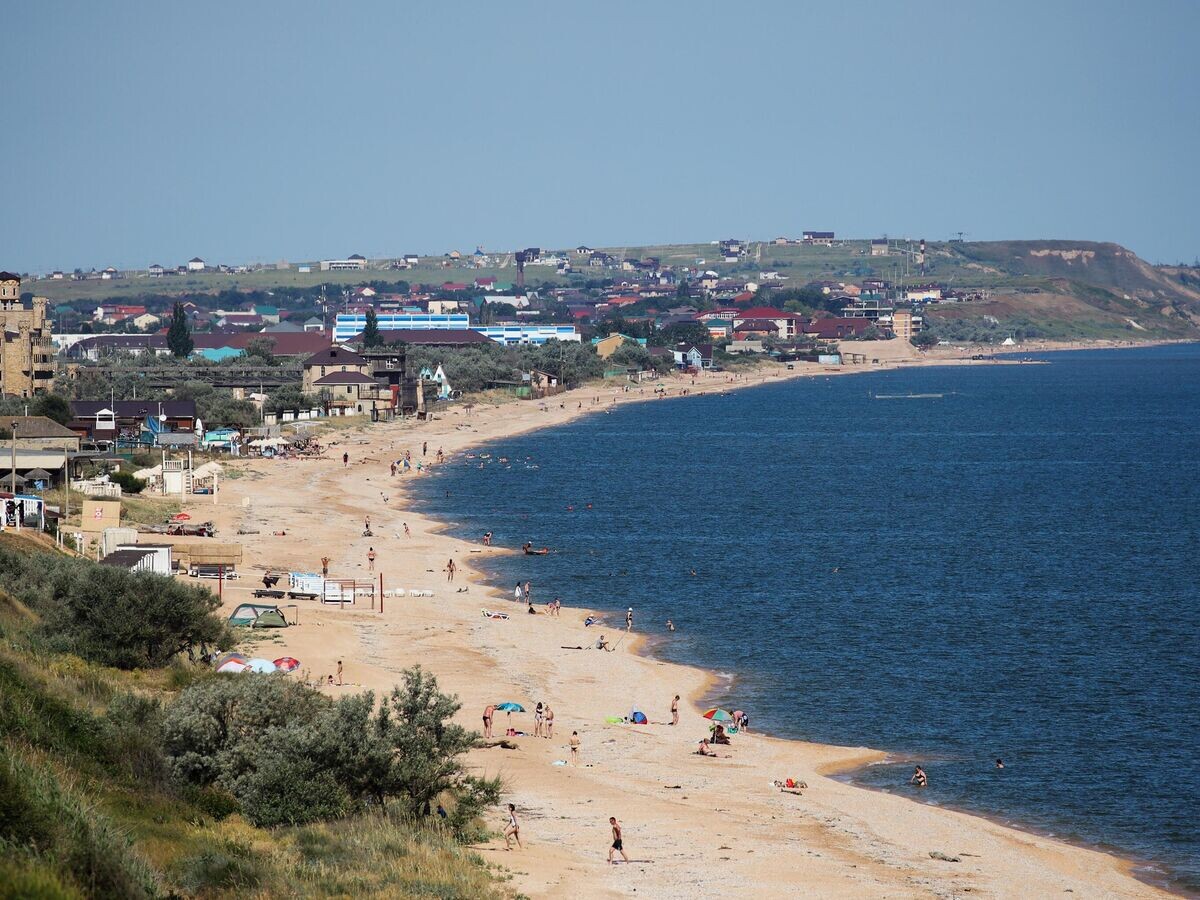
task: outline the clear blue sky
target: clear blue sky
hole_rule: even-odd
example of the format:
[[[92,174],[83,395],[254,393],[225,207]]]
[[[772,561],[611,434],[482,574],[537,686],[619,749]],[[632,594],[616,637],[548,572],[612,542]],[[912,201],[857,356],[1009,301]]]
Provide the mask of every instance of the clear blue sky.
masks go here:
[[[212,2],[39,2],[6,8],[0,100],[5,126],[0,172],[6,208],[0,219],[0,268],[34,271],[80,266],[177,264],[193,256],[226,263],[524,246],[616,245],[795,235],[804,229],[944,239],[962,229],[971,239],[1061,238],[1117,241],[1155,262],[1200,256],[1200,52],[1200,3],[1191,2],[641,3]]]

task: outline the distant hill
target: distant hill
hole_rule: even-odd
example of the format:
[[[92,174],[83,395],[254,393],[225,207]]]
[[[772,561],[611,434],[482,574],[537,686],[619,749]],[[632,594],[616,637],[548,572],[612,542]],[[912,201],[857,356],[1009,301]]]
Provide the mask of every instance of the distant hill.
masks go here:
[[[658,258],[663,265],[707,269],[746,282],[759,282],[763,272],[779,273],[778,287],[799,287],[814,280],[856,282],[872,277],[916,283],[933,281],[950,287],[988,292],[984,302],[927,307],[926,317],[933,323],[974,322],[979,339],[1015,332],[1049,338],[1200,338],[1200,268],[1153,266],[1118,244],[1062,240],[963,242],[929,242],[923,267],[915,262],[915,242],[893,241],[887,256],[871,256],[871,240],[854,239],[830,247],[748,240],[747,253],[734,261],[724,261],[715,242],[705,243],[601,248],[618,260]],[[296,269],[242,273],[194,273],[178,278],[150,278],[141,272],[113,281],[36,280],[22,288],[58,301],[104,301],[119,297],[137,298],[211,295],[221,291],[270,291],[282,288],[310,289],[328,283],[332,297],[351,285],[402,280],[412,284],[440,285],[449,281],[468,283],[487,275],[509,282],[514,276],[510,255],[498,254],[491,268],[474,268],[468,258],[423,257],[415,268],[400,271],[383,268],[387,261],[374,261],[366,271],[301,272]],[[529,267],[526,274],[530,286],[560,286],[631,277],[624,271],[590,267],[576,254],[574,274],[558,275],[552,267]],[[287,307],[286,295],[272,301]]]

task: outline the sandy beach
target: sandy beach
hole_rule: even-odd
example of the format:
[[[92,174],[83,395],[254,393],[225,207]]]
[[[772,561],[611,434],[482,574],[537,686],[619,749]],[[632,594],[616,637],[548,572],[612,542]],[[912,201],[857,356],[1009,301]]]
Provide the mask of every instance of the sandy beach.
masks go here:
[[[731,378],[727,372],[664,379],[669,399],[657,400],[650,385],[644,393],[585,387],[545,401],[450,407],[433,419],[344,428],[326,433],[324,459],[234,461],[216,499],[193,497],[188,512],[216,523],[220,539],[241,541],[246,551],[240,580],[223,585],[225,607],[247,600],[265,568],[319,573],[321,557],[329,556],[331,578],[383,578],[384,588],[431,591],[433,596],[386,597],[384,611],[300,602],[300,627],[270,632],[262,655],[297,657],[308,678],[325,677],[343,660],[346,685],[322,688],[332,694],[391,689],[401,670],[419,662],[464,703],[459,721],[478,730],[487,704],[515,700],[531,712],[512,715],[512,726],[531,733],[535,703],[548,701],[555,713],[553,738],[515,737],[516,749],[476,749],[469,762],[481,772],[502,777],[521,824],[522,850],[505,851],[503,838],[478,847],[486,859],[511,871],[513,888],[531,897],[698,896],[932,897],[1156,897],[1168,894],[1135,878],[1128,861],[961,813],[850,785],[829,776],[884,756],[873,749],[824,746],[747,733],[709,759],[693,753],[708,727],[698,706],[712,682],[712,674],[640,654],[636,632],[609,654],[589,648],[599,630],[582,626],[587,610],[563,607],[561,616],[535,615],[486,585],[477,571],[476,561],[513,550],[457,540],[409,504],[406,486],[421,474],[389,475],[389,462],[409,451],[430,466],[439,447],[453,460],[481,443],[599,413],[615,402],[679,402],[678,394],[734,390],[793,377],[832,377],[907,365],[998,365],[939,353],[927,358],[893,341],[855,348],[880,363],[835,369],[800,363]],[[621,821],[630,864],[607,865],[610,815]],[[625,715],[634,704],[647,711],[651,725],[606,724],[605,717]],[[581,736],[580,766],[564,765],[572,730]],[[781,792],[771,781],[790,777],[808,784],[799,794]],[[625,630],[611,615],[603,632],[614,644]],[[669,727],[671,699],[682,696],[680,726]],[[511,614],[507,621],[484,618],[483,607]],[[498,834],[504,819],[497,809],[488,820]],[[1040,345],[1002,348],[1017,353],[1051,348]],[[494,728],[500,737],[509,722],[498,712]],[[452,583],[443,569],[452,558],[458,567]],[[362,537],[364,517],[369,515],[374,537]],[[376,550],[375,573],[368,571],[368,549]],[[538,584],[535,563],[527,576]]]

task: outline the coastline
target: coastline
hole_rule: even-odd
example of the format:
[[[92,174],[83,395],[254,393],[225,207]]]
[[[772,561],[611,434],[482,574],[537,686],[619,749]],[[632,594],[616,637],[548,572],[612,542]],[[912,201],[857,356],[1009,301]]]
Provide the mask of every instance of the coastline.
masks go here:
[[[833,896],[930,896],[970,889],[1000,896],[1026,896],[1050,891],[1137,897],[1164,896],[1159,887],[1134,879],[1138,862],[996,822],[982,815],[922,803],[834,778],[888,756],[884,751],[811,744],[756,733],[738,738],[731,760],[705,760],[689,754],[704,724],[696,706],[715,685],[718,674],[658,659],[645,639],[630,640],[613,656],[563,654],[561,640],[588,642],[579,623],[588,610],[565,607],[561,618],[515,616],[502,624],[480,617],[478,601],[512,613],[512,603],[471,562],[513,551],[470,544],[447,533],[448,526],[415,509],[407,485],[388,477],[386,460],[425,441],[455,453],[605,409],[606,401],[570,410],[564,407],[600,396],[621,403],[650,401],[654,396],[593,389],[574,390],[547,401],[544,413],[536,404],[458,411],[421,425],[407,422],[329,436],[356,459],[345,469],[334,460],[243,463],[245,476],[225,482],[216,510],[202,501],[190,505],[228,532],[257,523],[259,534],[244,536],[248,563],[310,571],[323,551],[336,558],[334,575],[363,577],[366,541],[352,516],[370,513],[388,586],[404,570],[404,586],[435,590],[433,599],[387,598],[386,613],[302,607],[303,628],[281,634],[285,648],[321,675],[332,668],[333,655],[360,658],[346,666],[356,686],[331,691],[389,688],[399,664],[424,661],[447,687],[466,701],[460,721],[477,728],[479,710],[488,700],[554,701],[562,732],[551,743],[524,737],[519,751],[476,750],[470,760],[489,773],[506,775],[512,797],[526,817],[527,851],[506,855],[494,842],[481,850],[512,868],[515,886],[530,896],[690,895],[699,890],[720,894],[733,883],[767,891],[805,891]],[[726,381],[726,375],[663,379],[671,391],[724,392],[792,378],[874,371],[910,365],[1017,364],[907,355],[835,372],[814,364]],[[686,727],[645,729],[603,724],[603,715],[623,706],[596,694],[637,695],[653,721],[660,721],[671,690],[687,698]],[[654,861],[609,870],[603,864],[603,834],[610,808],[628,827],[636,857],[650,855]],[[290,541],[272,535],[270,525],[312,515],[313,500],[323,512],[319,525],[345,540],[330,553],[332,535],[289,531]],[[594,767],[548,769],[575,727],[584,738],[585,761],[595,753]],[[766,788],[770,779],[790,775],[810,783],[802,799]],[[458,587],[448,591],[439,573],[447,556],[459,564]],[[255,576],[245,575],[241,586],[227,588],[226,606],[245,600]],[[313,496],[296,491],[294,475],[312,475]],[[934,851],[967,857],[957,864],[930,859]],[[412,540],[401,537],[400,522],[416,525]],[[603,808],[583,809],[597,797],[606,800]],[[357,556],[337,560],[347,543]],[[610,669],[600,680],[592,662]],[[265,510],[268,520],[248,521]]]

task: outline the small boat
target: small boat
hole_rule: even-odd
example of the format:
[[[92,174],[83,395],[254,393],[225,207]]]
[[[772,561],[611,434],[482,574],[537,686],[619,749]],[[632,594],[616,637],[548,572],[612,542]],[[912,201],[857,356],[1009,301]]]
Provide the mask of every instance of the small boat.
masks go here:
[[[908,394],[872,394],[873,399],[882,399],[886,400],[895,399],[940,399],[944,397],[944,393],[910,393]]]

